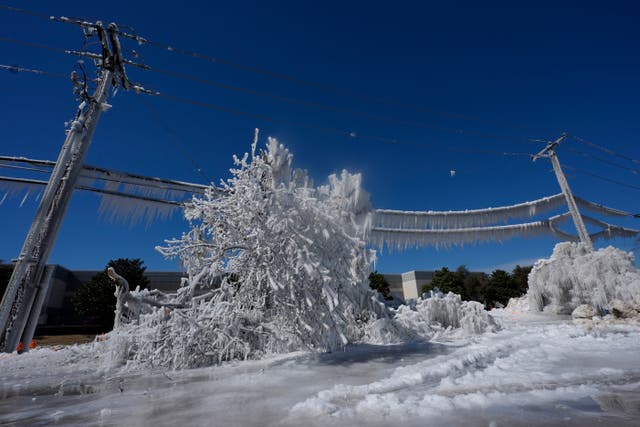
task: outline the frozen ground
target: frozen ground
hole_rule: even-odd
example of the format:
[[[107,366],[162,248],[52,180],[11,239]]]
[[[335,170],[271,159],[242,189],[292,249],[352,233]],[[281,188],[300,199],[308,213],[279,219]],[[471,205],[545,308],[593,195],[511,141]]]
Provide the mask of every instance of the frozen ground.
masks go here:
[[[398,346],[360,346],[329,354],[317,355],[294,353],[260,361],[232,363],[217,367],[173,372],[133,372],[100,370],[82,347],[56,351],[42,349],[23,356],[5,355],[0,357],[0,425],[151,425],[155,426],[220,425],[265,426],[284,425],[339,426],[368,425],[372,426],[475,425],[493,426],[512,425],[640,425],[640,325],[627,323],[575,323],[565,317],[534,316],[516,311],[496,311],[496,316],[506,325],[502,331],[456,341]]]

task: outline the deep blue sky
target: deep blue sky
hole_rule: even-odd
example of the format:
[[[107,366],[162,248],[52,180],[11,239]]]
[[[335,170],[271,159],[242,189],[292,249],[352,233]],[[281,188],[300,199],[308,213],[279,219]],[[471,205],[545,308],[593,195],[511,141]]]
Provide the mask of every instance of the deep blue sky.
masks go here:
[[[534,153],[544,146],[526,138],[555,139],[563,130],[639,160],[640,125],[640,7],[633,2],[416,2],[264,2],[258,1],[206,2],[183,1],[168,7],[156,2],[0,1],[7,4],[49,14],[81,17],[128,25],[147,38],[252,67],[293,76],[322,86],[315,87],[163,51],[151,46],[135,47],[150,66],[185,73],[229,85],[359,112],[366,115],[325,110],[207,86],[154,73],[128,69],[132,79],[161,92],[274,118],[272,122],[119,91],[110,101],[114,107],[103,116],[86,160],[90,164],[181,180],[203,182],[190,159],[196,159],[211,179],[228,178],[232,154],[248,151],[254,127],[290,146],[297,166],[308,169],[318,184],[343,168],[362,173],[375,208],[422,210],[470,209],[511,204],[557,193],[559,189],[548,161],[531,162],[527,156],[503,156],[501,152]],[[111,257],[141,257],[151,270],[174,270],[178,264],[163,259],[152,248],[188,229],[178,214],[170,221],[132,227],[107,222],[97,217],[98,196],[78,193],[73,198],[50,262],[76,269],[101,269]],[[75,112],[76,102],[65,79],[0,72],[2,140],[0,154],[55,160],[64,138],[64,124]],[[380,254],[377,268],[385,273],[463,265],[482,270],[527,263],[550,254],[555,241],[543,238],[438,250],[430,249]],[[83,43],[79,28],[0,9],[0,36],[40,43],[59,48],[78,49]],[[567,170],[575,194],[618,208],[637,212],[640,191]],[[632,168],[640,166],[569,140],[558,152],[561,162],[640,188],[640,175],[574,153],[577,149]],[[32,199],[19,208],[20,197],[0,206],[1,233],[0,260],[17,256],[37,205]],[[18,46],[0,41],[0,63],[70,73],[76,58],[45,50]],[[613,244],[630,251],[634,241],[620,240]],[[640,228],[637,220],[612,222]]]

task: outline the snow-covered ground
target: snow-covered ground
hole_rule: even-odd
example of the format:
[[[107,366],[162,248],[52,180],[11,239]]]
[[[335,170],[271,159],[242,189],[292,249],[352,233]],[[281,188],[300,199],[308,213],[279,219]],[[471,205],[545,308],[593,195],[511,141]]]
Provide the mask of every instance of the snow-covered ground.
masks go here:
[[[1,355],[0,360],[0,425],[221,425],[265,426],[282,425],[342,426],[498,425],[640,425],[640,325],[632,322],[574,322],[567,317],[528,314],[518,311],[497,310],[492,312],[504,325],[503,330],[455,340],[396,346],[357,346],[329,354],[292,353],[258,361],[228,363],[221,366],[175,372],[116,370],[104,369],[85,347],[73,347],[57,351],[40,349],[24,355]]]

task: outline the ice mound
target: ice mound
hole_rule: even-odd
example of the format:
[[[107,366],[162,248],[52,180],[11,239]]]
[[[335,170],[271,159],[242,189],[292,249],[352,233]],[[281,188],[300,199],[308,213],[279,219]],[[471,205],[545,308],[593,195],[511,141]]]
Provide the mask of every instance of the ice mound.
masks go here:
[[[510,298],[507,305],[503,310],[510,312],[525,312],[530,311],[530,306],[528,297],[529,296],[525,295],[520,297]]]
[[[581,305],[586,304],[596,309],[600,315],[610,311],[610,303],[614,300],[619,300],[636,307],[640,302],[640,272],[635,268],[633,255],[610,246],[590,253],[582,244],[566,242],[556,244],[551,258],[540,260],[536,263],[528,278],[529,283],[528,300],[532,311],[544,311],[559,314],[570,314]]]
[[[462,301],[459,295],[450,292],[444,296],[441,292],[431,292],[424,298],[419,298],[408,305],[401,305],[395,312],[395,316],[390,320],[379,320],[368,332],[371,340],[384,343],[386,339],[400,336],[409,339],[434,339],[446,336],[451,337],[457,337],[480,334],[486,332],[494,332],[500,329],[500,325],[485,310],[483,305],[474,301]]]

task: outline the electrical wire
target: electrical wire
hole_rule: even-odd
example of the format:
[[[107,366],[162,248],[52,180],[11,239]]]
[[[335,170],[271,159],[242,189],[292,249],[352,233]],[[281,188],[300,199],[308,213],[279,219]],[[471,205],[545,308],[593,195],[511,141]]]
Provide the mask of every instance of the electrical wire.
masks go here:
[[[393,99],[381,97],[313,81],[282,73],[236,62],[178,47],[165,43],[157,42],[135,34],[117,31],[121,37],[130,39],[141,45],[149,45],[167,51],[244,71],[262,75],[300,85],[313,88],[332,93],[357,99],[368,103],[375,102],[425,113],[438,115],[446,118],[495,124],[496,120],[489,120],[464,114],[455,113],[414,104],[399,102]],[[73,19],[63,18],[56,18],[42,13],[0,4],[0,8],[15,12],[33,15],[57,22],[77,24]],[[510,124],[513,129],[525,129],[532,130],[529,126]],[[535,139],[518,137],[531,142],[535,142]],[[499,122],[504,128],[504,120]]]
[[[271,98],[283,102],[299,105],[363,117],[377,121],[382,121],[407,126],[429,129],[461,136],[466,135],[470,135],[484,138],[497,139],[513,142],[520,140],[530,142],[539,143],[541,140],[518,136],[512,136],[488,133],[467,129],[446,127],[420,122],[404,120],[364,112],[356,110],[338,107],[279,95],[268,92],[264,92],[223,83],[183,73],[162,69],[145,66],[145,70],[169,76],[175,78],[198,83],[204,85],[211,86],[231,91],[253,95],[254,96]],[[0,37],[0,41],[36,48],[49,50],[55,52],[74,55],[81,52],[74,53],[67,50],[48,46],[42,44],[13,39],[4,37]]]
[[[208,186],[160,178],[107,169],[89,165],[83,165],[83,169],[80,174],[80,177],[92,180],[117,183],[127,185],[132,185],[140,187],[157,188],[195,193],[203,193]],[[20,157],[0,156],[0,168],[14,169],[19,170],[32,171],[46,174],[50,174],[55,166],[56,162],[47,160],[38,160]],[[16,165],[12,163],[21,163],[30,165],[34,167]],[[115,174],[118,178],[114,178],[110,176]]]
[[[169,76],[175,78],[193,82],[226,90],[261,97],[274,99],[278,101],[291,104],[300,105],[312,108],[363,117],[371,120],[380,121],[406,126],[423,128],[460,135],[467,134],[486,138],[507,140],[511,142],[522,139],[531,142],[538,142],[525,137],[493,134],[466,129],[446,127],[414,121],[400,119],[374,114],[367,113],[359,110],[346,108],[290,97],[280,95],[268,92],[264,92],[219,82],[183,73],[176,72],[169,70],[150,67],[148,71]]]
[[[0,41],[19,45],[36,48],[64,54],[68,54],[66,49],[59,48],[46,45],[38,43],[21,40],[0,36]]]
[[[174,145],[179,151],[192,165],[195,168],[196,172],[202,176],[207,184],[212,182],[205,170],[195,159],[191,154],[181,139],[175,135],[175,134],[168,126],[162,118],[158,110],[154,107],[152,103],[147,102],[146,97],[142,97],[142,102],[150,113],[153,119],[159,123],[161,127],[169,136]]]
[[[640,160],[635,159],[629,156],[616,152],[615,151],[605,147],[584,139],[573,135],[573,139],[581,143],[597,149],[610,155],[618,157],[627,160],[636,164],[640,164]]]
[[[575,153],[585,157],[591,158],[602,163],[622,169],[626,170],[634,174],[640,174],[640,170],[636,168],[630,167],[614,162],[608,160],[583,151],[574,149],[570,147],[566,147],[567,150]]]
[[[39,12],[15,7],[8,5],[4,5],[0,4],[0,9],[4,9],[10,11],[25,14],[42,18],[49,19],[49,15]]]
[[[563,168],[566,168],[575,172],[583,174],[598,179],[619,185],[625,187],[637,190],[640,190],[640,186],[637,186],[620,181],[598,175],[582,169],[573,167],[569,165],[563,164]]]
[[[15,74],[22,73],[30,73],[40,75],[44,75],[52,77],[61,78],[68,78],[68,76],[61,73],[50,72],[38,69],[20,67],[13,65],[0,64],[0,69],[6,70],[10,72]]]
[[[369,103],[380,103],[402,108],[406,110],[412,110],[424,113],[437,115],[451,119],[475,121],[476,122],[495,124],[495,121],[480,118],[426,107],[414,104],[399,102],[395,100],[383,97],[375,96],[351,90],[309,80],[253,66],[245,65],[240,63],[177,47],[164,43],[156,42],[143,37],[120,32],[120,35],[136,41],[140,44],[146,44],[171,52],[207,61],[240,70],[262,75],[300,85],[313,88],[343,96],[345,96]],[[529,128],[521,125],[515,126],[511,126],[518,129]],[[522,138],[531,142],[532,138]],[[504,127],[504,122],[500,122]]]
[[[351,130],[346,130],[299,121],[281,120],[270,116],[248,112],[243,110],[231,108],[193,99],[181,97],[160,92],[145,92],[145,94],[199,107],[238,116],[247,117],[256,120],[272,123],[278,123],[282,122],[300,128],[305,128],[325,133],[346,137],[356,140],[369,140],[387,144],[415,146],[423,148],[426,147],[436,147],[441,150],[459,153],[508,156],[521,156],[530,157],[530,153],[524,152],[517,152],[499,151],[479,149],[473,149],[465,147],[459,147],[433,142],[434,143],[412,141],[379,136],[362,134]]]
[[[390,138],[373,135],[362,134],[357,132],[298,121],[293,122],[289,120],[285,121],[269,116],[243,111],[245,110],[234,109],[188,98],[180,97],[159,92],[153,95],[158,97],[165,98],[173,101],[234,115],[248,117],[253,119],[271,123],[277,123],[284,122],[299,128],[305,128],[316,131],[345,137],[355,140],[369,140],[387,144],[415,146],[423,148],[426,147],[432,147],[437,148],[443,151],[449,151],[458,153],[495,155],[506,156],[523,156],[530,157],[530,153],[522,152],[511,152],[464,148],[451,146],[438,143],[429,143]]]
[[[16,165],[3,163],[0,163],[0,168],[14,169],[19,170],[31,171],[36,172],[49,174],[52,171],[39,168],[33,167],[29,167]]]

